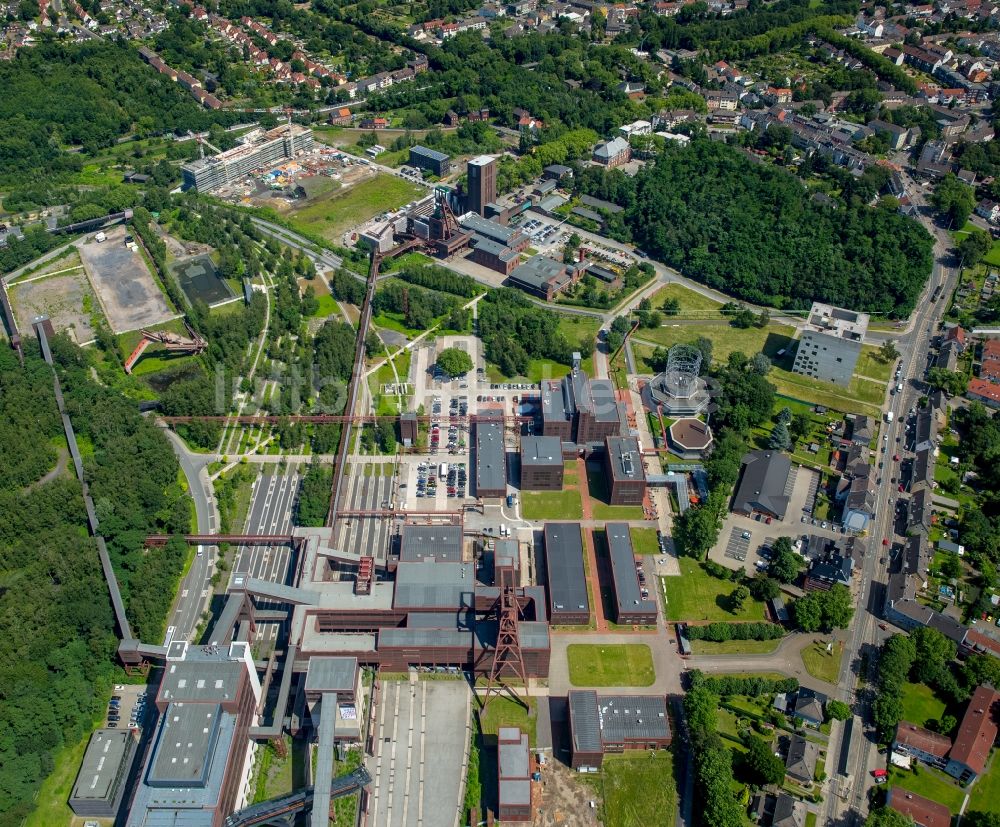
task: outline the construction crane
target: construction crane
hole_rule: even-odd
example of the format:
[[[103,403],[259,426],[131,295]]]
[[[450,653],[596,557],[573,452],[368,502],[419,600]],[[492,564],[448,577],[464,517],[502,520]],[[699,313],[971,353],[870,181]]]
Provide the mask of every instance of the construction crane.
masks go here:
[[[124,363],[124,369],[127,374],[131,374],[132,370],[144,351],[150,344],[157,343],[163,345],[165,349],[171,352],[181,353],[200,354],[207,348],[207,341],[185,323],[190,338],[186,338],[180,335],[167,331],[150,331],[145,329],[141,331],[142,337],[133,352]]]

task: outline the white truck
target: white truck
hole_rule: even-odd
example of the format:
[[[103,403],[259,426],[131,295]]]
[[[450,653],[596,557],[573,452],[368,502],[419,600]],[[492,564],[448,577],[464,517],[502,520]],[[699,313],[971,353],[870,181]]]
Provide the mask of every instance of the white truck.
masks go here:
[[[101,231],[95,235],[95,241],[99,243],[106,241],[107,237],[105,232]]]
[[[894,413],[892,411],[888,411],[885,415],[885,419],[887,423],[889,423],[893,422],[894,417]]]

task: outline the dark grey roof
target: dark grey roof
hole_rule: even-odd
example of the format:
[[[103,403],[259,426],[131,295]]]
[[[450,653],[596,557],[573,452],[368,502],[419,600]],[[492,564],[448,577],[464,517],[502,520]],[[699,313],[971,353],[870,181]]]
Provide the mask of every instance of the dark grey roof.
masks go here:
[[[448,154],[420,145],[416,145],[411,147],[410,148],[410,153],[424,157],[437,162],[447,161],[450,157]]]
[[[517,228],[502,225],[497,222],[484,218],[474,213],[461,216],[460,223],[464,229],[486,237],[505,246],[509,246],[512,239],[521,233]]]
[[[624,211],[624,208],[614,203],[587,195],[582,195],[578,201],[585,206],[603,210],[612,213],[620,213]]]
[[[935,432],[935,425],[934,412],[927,407],[918,411],[916,419],[915,430],[915,440],[914,444],[918,447],[932,445]]]
[[[800,778],[813,779],[819,754],[819,747],[802,736],[794,734],[790,737],[788,754],[786,760],[786,771],[793,772]]]
[[[545,523],[544,531],[546,567],[549,593],[552,607],[557,610],[572,611],[589,611],[589,600],[583,558],[583,546],[581,534],[581,527],[579,523]]]
[[[471,607],[449,612],[409,612],[406,617],[406,628],[455,629],[471,631],[474,624],[474,611]]]
[[[414,609],[445,609],[471,606],[475,581],[474,565],[467,563],[439,562],[426,558],[423,562],[402,562],[397,566],[393,605],[397,608]]]
[[[615,596],[620,611],[625,612],[647,611],[655,613],[656,605],[654,601],[646,600],[642,598],[635,566],[635,557],[631,540],[629,524],[622,522],[608,523],[605,527],[615,590]]]
[[[910,500],[909,523],[910,528],[922,528],[928,532],[931,527],[932,508],[931,505],[932,498],[930,490],[922,487],[913,493]]]
[[[607,446],[610,456],[611,473],[614,480],[619,481],[640,481],[646,478],[638,442],[635,438],[627,437],[607,437]]]
[[[834,584],[849,585],[853,568],[853,561],[850,557],[842,556],[837,552],[827,557],[814,562],[808,573],[808,577]]]
[[[783,519],[788,507],[789,497],[784,493],[791,467],[790,457],[780,452],[759,450],[750,452],[743,457],[743,470],[733,503],[734,510],[747,512],[757,510],[767,511]]]
[[[536,289],[542,289],[547,282],[565,273],[566,267],[563,263],[539,254],[531,257],[512,271],[509,278],[513,281],[527,285]]]
[[[358,663],[356,657],[334,657],[311,657],[308,663],[305,687],[305,691],[346,692],[353,692],[357,681]]]
[[[661,739],[670,737],[670,729],[665,696],[647,695],[601,696],[598,701],[601,731],[601,739],[604,744],[617,744],[645,739]]]
[[[501,424],[490,422],[479,422],[476,426],[476,472],[477,494],[479,490],[494,491],[506,488],[506,472],[503,428]]]
[[[592,379],[587,382],[589,393],[576,401],[581,408],[589,411],[598,421],[609,422],[620,420],[620,413],[618,401],[615,395],[614,383],[608,379]],[[576,372],[586,379],[586,375],[580,371]]]
[[[771,827],[804,827],[806,819],[807,809],[805,803],[786,793],[781,793],[776,799],[773,818],[771,822]]]
[[[794,713],[797,716],[804,717],[818,722],[822,722],[824,718],[824,706],[827,700],[826,695],[801,686],[797,693],[795,702]]]
[[[498,791],[500,805],[525,805],[530,804],[531,798],[530,779],[512,779],[504,778],[499,780]]]
[[[234,718],[222,711],[221,705],[210,703],[171,703],[167,707],[163,717],[163,724],[147,776],[147,783],[156,787],[204,787],[212,764],[213,753],[221,731],[223,717]]]
[[[551,436],[524,436],[521,440],[521,459],[522,467],[539,467],[562,466],[563,461],[562,457],[561,442],[559,438]]]
[[[528,736],[516,728],[504,727],[498,731],[498,770],[501,778],[527,778],[529,774],[529,749]]]
[[[549,626],[546,622],[530,621],[520,621],[518,625],[519,639],[522,648],[534,650],[546,650],[550,648]],[[488,649],[495,647],[499,627],[498,620],[480,620],[475,622],[474,633],[474,644],[477,650]]]
[[[483,236],[473,234],[471,242],[472,246],[477,250],[481,250],[504,261],[510,261],[518,258],[520,254],[516,249],[508,247]]]
[[[399,628],[379,629],[378,638],[378,644],[380,648],[384,646],[397,648],[416,647],[442,647],[472,649],[473,635],[468,631],[453,629]]]
[[[930,485],[934,478],[934,467],[935,463],[932,448],[926,448],[923,450],[917,451],[914,458],[911,482],[911,489],[922,484]]]
[[[595,691],[570,690],[568,694],[568,700],[570,720],[574,752],[595,753],[603,753],[597,695]]]
[[[131,761],[137,743],[130,729],[98,729],[93,733],[88,744],[70,799],[76,801],[110,801],[114,799],[116,782],[123,764]]]
[[[235,700],[241,678],[247,670],[246,663],[218,658],[208,665],[203,661],[188,659],[181,661],[168,661],[164,671],[159,694],[160,699],[169,703],[180,702],[227,703]],[[188,649],[190,655],[196,650]]]
[[[425,558],[432,557],[441,562],[460,562],[463,538],[462,526],[446,525],[418,525],[408,524],[403,526],[401,534],[400,561],[419,562]]]

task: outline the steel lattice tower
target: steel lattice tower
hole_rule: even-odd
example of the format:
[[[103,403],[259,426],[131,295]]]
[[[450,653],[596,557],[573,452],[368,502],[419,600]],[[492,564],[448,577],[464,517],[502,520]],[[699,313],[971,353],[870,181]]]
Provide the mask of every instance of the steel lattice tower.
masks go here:
[[[499,625],[493,661],[480,713],[484,712],[492,697],[501,695],[505,690],[518,703],[527,709],[527,703],[504,681],[503,672],[509,667],[521,680],[526,690],[527,679],[519,637],[518,623],[520,610],[516,595],[515,573],[513,567],[505,565],[497,568],[496,578],[500,593],[491,612],[498,616]]]

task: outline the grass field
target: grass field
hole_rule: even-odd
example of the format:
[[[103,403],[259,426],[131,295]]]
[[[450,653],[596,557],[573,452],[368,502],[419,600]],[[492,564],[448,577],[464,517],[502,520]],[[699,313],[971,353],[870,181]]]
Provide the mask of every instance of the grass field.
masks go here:
[[[588,466],[587,472],[589,495],[591,499],[591,508],[593,519],[606,521],[613,520],[620,520],[624,521],[644,519],[644,513],[641,506],[614,505],[609,504],[610,495],[603,469],[599,470]]]
[[[1000,813],[1000,762],[995,751],[985,773],[976,782],[972,789],[968,810],[973,811]]]
[[[557,491],[521,491],[522,515],[527,520],[566,520],[582,518],[582,508],[580,494],[576,489]]]
[[[293,226],[322,236],[329,241],[339,243],[344,232],[369,220],[377,214],[400,207],[423,192],[422,188],[396,177],[386,174],[380,174],[375,177],[358,183],[345,190],[333,193],[330,197],[308,205],[291,213],[288,218]]]
[[[928,720],[939,720],[946,711],[946,704],[935,696],[934,691],[925,685],[907,682],[903,686],[902,698],[903,710],[903,719],[919,726],[924,726]]]
[[[893,767],[889,771],[889,782],[891,786],[902,788],[937,802],[947,807],[953,815],[958,813],[966,793],[945,774],[928,767],[920,766],[918,773]]]
[[[642,555],[655,554],[659,553],[659,547],[656,529],[638,528],[631,528],[630,531],[634,554]]]
[[[711,577],[701,567],[698,562],[689,557],[679,557],[681,575],[661,578],[666,594],[666,620],[711,621],[764,620],[764,603],[748,599],[740,611],[735,614],[729,610],[729,596],[736,587],[736,583]]]
[[[484,714],[480,719],[481,730],[484,735],[496,735],[500,727],[518,727],[529,735],[529,745],[534,746],[536,739],[536,731],[537,715],[536,702],[534,698],[525,698],[529,708],[525,708],[507,696],[500,696],[492,698]]]
[[[721,642],[715,642],[699,640],[691,641],[692,653],[696,655],[722,655],[745,654],[769,654],[776,650],[781,643],[780,639],[763,641],[743,640],[733,640]]]
[[[719,316],[722,304],[692,289],[677,283],[669,283],[654,294],[651,298],[654,309],[659,310],[666,299],[676,299],[680,305],[680,310],[678,314],[666,319],[711,318]]]
[[[64,747],[55,754],[53,771],[43,782],[39,790],[36,801],[37,807],[24,821],[24,827],[63,827],[72,823],[74,816],[66,803],[82,761],[91,733],[88,732],[80,742]]]
[[[673,767],[673,755],[668,751],[661,750],[654,752],[637,751],[624,754],[606,756],[603,763],[602,774],[604,798],[604,823],[610,827],[646,827],[669,822],[675,812],[677,796]]]
[[[726,321],[708,322],[698,325],[673,323],[668,319],[665,325],[655,329],[644,329],[636,332],[635,339],[667,347],[680,343],[692,343],[703,336],[713,341],[713,363],[724,362],[732,352],[740,351],[749,357],[761,351],[774,359],[780,349],[790,350],[793,345],[794,328],[772,322],[767,328],[755,328],[742,329],[734,327]]]
[[[869,345],[863,345],[855,370],[856,374],[887,382],[890,377],[896,360],[884,362],[879,355],[879,348]]]
[[[843,651],[843,644],[837,641],[829,654],[826,649],[826,645],[822,643],[814,643],[802,650],[801,656],[807,672],[814,677],[832,684],[836,684],[838,678]]]
[[[775,386],[778,393],[812,404],[819,404],[835,410],[856,413],[864,413],[878,418],[885,393],[885,385],[865,380],[855,376],[847,388],[816,380],[778,368],[773,368],[766,378]]]
[[[575,686],[609,687],[614,686],[648,686],[653,684],[655,677],[651,651],[646,644],[570,644],[567,649],[570,682]]]

